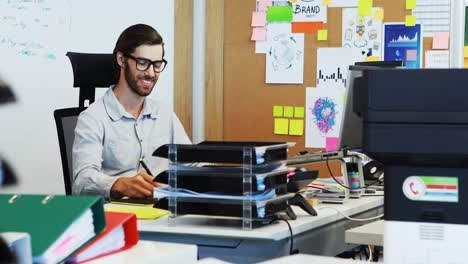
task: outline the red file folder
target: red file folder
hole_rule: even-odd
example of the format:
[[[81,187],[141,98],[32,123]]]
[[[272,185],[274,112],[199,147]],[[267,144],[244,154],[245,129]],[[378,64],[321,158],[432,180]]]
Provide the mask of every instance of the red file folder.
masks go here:
[[[105,212],[106,223],[106,227],[104,231],[87,245],[81,249],[68,260],[67,263],[78,263],[98,258],[112,254],[121,251],[125,250],[137,244],[139,239],[137,227],[137,220],[135,214],[115,212],[109,212]],[[86,257],[86,260],[79,257],[88,249],[92,247],[102,240],[107,236],[113,231],[121,226],[123,227],[125,241],[124,246],[118,249],[106,253],[102,253],[97,252],[94,256]]]

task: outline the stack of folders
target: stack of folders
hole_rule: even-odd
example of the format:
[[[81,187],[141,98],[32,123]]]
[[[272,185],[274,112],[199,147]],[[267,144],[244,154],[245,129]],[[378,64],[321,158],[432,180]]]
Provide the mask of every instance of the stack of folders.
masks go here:
[[[106,225],[105,230],[77,253],[66,261],[72,263],[77,263],[94,259],[118,252],[129,248],[137,244],[139,239],[137,227],[137,223],[135,214],[112,212],[106,212],[105,211]]]
[[[97,235],[102,232],[105,226],[105,222],[102,197],[98,196],[72,196],[56,195],[52,196],[38,195],[10,195],[2,194],[0,197],[0,232],[25,232],[30,234],[31,240],[31,249],[34,263],[57,263],[62,261],[79,249]]]
[[[339,185],[333,178],[319,178],[315,180],[309,186],[314,190],[313,197],[317,197],[320,201],[327,203],[343,203],[345,196],[345,192],[344,188]],[[343,177],[335,177],[338,181],[343,182]]]

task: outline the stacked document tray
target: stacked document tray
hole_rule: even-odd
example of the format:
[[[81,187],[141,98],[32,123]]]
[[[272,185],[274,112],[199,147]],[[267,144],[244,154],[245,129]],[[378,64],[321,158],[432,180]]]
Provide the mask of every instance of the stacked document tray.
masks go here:
[[[247,209],[249,217],[263,219],[288,209],[288,199],[295,195],[287,193],[287,175],[292,171],[286,165],[288,143],[279,142],[215,142],[211,141],[193,145],[164,145],[156,150],[153,155],[165,158],[169,157],[170,163],[169,170],[156,177],[157,181],[168,183],[169,188],[156,188],[154,196],[160,200],[154,206],[171,210],[173,214],[195,214],[224,216],[245,217]],[[201,166],[200,162],[209,163],[209,166]]]

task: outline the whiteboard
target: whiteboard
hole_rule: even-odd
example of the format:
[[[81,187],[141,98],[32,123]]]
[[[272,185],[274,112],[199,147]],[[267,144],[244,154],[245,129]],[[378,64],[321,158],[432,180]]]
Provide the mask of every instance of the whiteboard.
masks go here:
[[[33,193],[50,193],[57,194],[64,193],[64,188],[58,140],[53,113],[55,109],[78,106],[78,89],[73,87],[73,80],[71,64],[65,55],[66,51],[94,53],[112,53],[117,38],[124,29],[133,24],[144,23],[153,26],[163,36],[166,52],[165,57],[169,62],[150,96],[164,98],[173,106],[174,60],[174,1],[162,0],[36,0],[32,1],[12,0],[0,0],[0,77],[10,84],[19,100],[15,103],[0,107],[0,154],[10,162],[19,177],[19,185],[0,190],[2,192]],[[97,89],[96,98],[103,95],[107,89]]]

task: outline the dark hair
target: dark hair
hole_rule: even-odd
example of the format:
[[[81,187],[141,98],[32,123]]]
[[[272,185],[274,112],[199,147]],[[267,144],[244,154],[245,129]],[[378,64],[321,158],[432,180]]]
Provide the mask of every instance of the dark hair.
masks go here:
[[[161,44],[163,49],[163,58],[164,56],[164,43],[162,38],[160,34],[152,27],[148,25],[142,24],[137,24],[129,27],[122,32],[119,37],[117,41],[113,52],[114,56],[114,70],[117,80],[119,79],[120,71],[120,67],[117,61],[117,52],[121,52],[124,54],[130,54],[134,52],[136,48],[142,45],[156,45]]]

